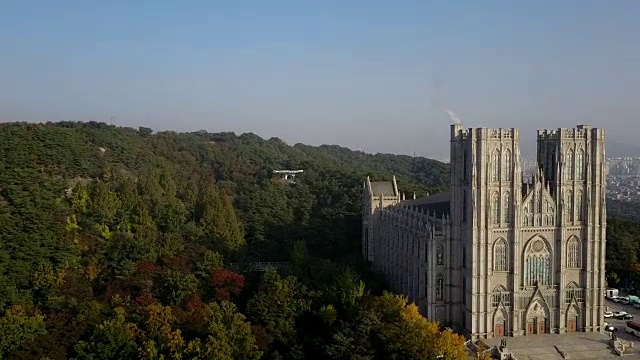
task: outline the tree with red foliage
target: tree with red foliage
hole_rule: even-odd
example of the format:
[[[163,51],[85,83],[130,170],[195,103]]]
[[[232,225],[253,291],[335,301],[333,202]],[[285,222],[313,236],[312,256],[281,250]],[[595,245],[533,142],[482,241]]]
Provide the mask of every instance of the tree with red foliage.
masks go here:
[[[153,296],[147,295],[143,295],[135,298],[135,301],[143,306],[158,305],[161,303],[152,297]]]
[[[188,310],[193,311],[203,308],[205,305],[199,293],[197,292],[193,294],[192,294],[188,301],[187,302],[186,306]]]
[[[192,267],[193,260],[189,258],[188,254],[183,253],[170,257],[161,260],[164,264],[163,268],[175,271],[186,272],[190,272]]]
[[[256,339],[256,344],[259,350],[265,352],[269,351],[270,348],[273,341],[273,336],[269,334],[269,333],[265,327],[261,325],[251,325],[251,330],[253,334]]]
[[[136,265],[136,270],[139,274],[147,276],[155,275],[159,270],[158,266],[154,263],[149,261],[143,261],[145,262],[141,262]]]
[[[211,279],[211,283],[215,289],[217,300],[230,300],[232,296],[239,296],[243,289],[245,280],[244,276],[226,269],[220,269],[212,272]]]

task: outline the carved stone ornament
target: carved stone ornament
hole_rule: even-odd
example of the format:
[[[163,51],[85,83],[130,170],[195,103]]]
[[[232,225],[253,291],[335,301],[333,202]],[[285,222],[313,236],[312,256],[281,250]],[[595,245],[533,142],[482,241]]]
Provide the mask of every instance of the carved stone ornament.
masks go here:
[[[537,240],[533,245],[533,250],[537,252],[539,252],[543,250],[544,249],[544,245],[541,240]],[[537,304],[536,305],[537,307]]]

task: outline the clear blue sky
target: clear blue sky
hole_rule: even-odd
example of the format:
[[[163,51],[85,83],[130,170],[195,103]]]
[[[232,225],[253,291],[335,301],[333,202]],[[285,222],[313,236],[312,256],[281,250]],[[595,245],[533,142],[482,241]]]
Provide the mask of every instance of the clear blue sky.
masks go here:
[[[523,135],[533,140],[536,127],[569,127],[581,122],[607,128],[611,139],[637,143],[640,127],[636,116],[640,111],[640,60],[640,0],[371,1],[145,1],[141,0],[65,1],[0,0],[0,120],[54,121],[59,120],[95,120],[158,129],[254,132],[264,137],[277,136],[290,143],[337,144],[374,152],[415,153],[436,156],[447,153],[449,120],[439,108],[450,107],[467,126],[520,127]]]

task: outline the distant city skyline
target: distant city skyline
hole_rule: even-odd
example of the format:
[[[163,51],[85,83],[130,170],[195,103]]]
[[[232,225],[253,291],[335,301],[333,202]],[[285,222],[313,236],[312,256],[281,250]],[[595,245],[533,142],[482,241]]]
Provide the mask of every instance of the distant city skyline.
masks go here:
[[[273,2],[254,1],[219,3],[197,0],[186,2],[141,0],[112,2],[7,0],[0,3],[0,47],[5,50],[0,60],[0,121],[103,121],[131,127],[145,126],[156,130],[252,132],[264,138],[277,137],[289,143],[335,144],[363,151],[439,157],[448,156],[449,109],[468,127],[520,127],[523,151],[534,148],[535,130],[589,124],[607,129],[608,139],[632,144],[640,137],[640,126],[636,114],[640,113],[640,72],[636,69],[640,54],[640,23],[636,19],[640,6],[638,0],[595,1],[505,0],[432,2],[425,1]]]

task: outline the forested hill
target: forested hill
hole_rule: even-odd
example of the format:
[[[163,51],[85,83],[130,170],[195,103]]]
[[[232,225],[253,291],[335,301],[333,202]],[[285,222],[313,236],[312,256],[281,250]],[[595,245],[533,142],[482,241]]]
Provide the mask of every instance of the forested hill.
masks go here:
[[[129,229],[138,220],[157,220],[159,232],[170,237],[183,225],[192,226],[208,212],[201,202],[210,188],[229,196],[242,222],[243,233],[236,236],[247,240],[252,260],[280,260],[290,240],[313,234],[322,242],[317,250],[326,250],[324,256],[334,257],[340,254],[352,255],[360,243],[353,238],[359,224],[361,187],[366,175],[379,180],[388,180],[395,174],[400,188],[408,194],[442,190],[448,186],[448,165],[425,158],[383,154],[373,155],[336,146],[315,147],[299,144],[289,146],[277,138],[265,140],[253,134],[236,135],[232,133],[183,133],[165,132],[154,134],[147,128],[134,129],[111,126],[101,123],[51,123],[45,124],[4,124],[0,133],[0,192],[9,215],[6,220],[11,226],[11,238],[31,237],[31,243],[57,238],[55,233],[71,225],[60,222],[60,216],[78,214],[78,209],[72,209],[74,201],[88,191],[93,193],[83,210],[90,214],[94,223],[112,230],[116,228]],[[272,169],[304,169],[295,186],[285,186],[273,180]],[[37,257],[44,249],[30,252],[30,257]],[[142,209],[148,213],[132,217],[133,213]],[[166,246],[172,246],[172,239],[167,239]],[[333,232],[322,237],[318,232]]]
[[[419,195],[445,189],[448,183],[448,166],[434,160],[404,156],[366,154],[335,146],[288,145],[276,138],[266,140],[252,134],[151,132],[148,128],[130,129],[99,123],[62,123],[43,124],[9,123],[0,125],[0,315],[0,358],[23,359],[161,359],[314,359],[340,359],[433,358],[435,352],[453,360],[462,356],[462,339],[425,320],[404,298],[388,294],[379,296],[377,284],[359,257],[362,182],[367,175],[378,181],[396,176],[402,190]],[[279,271],[256,275],[236,273],[228,265],[255,261],[286,261],[289,265]],[[272,178],[272,169],[304,169],[296,184],[286,185]]]

